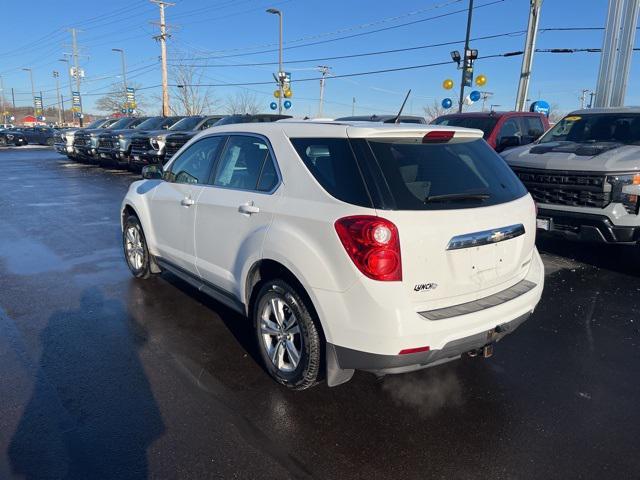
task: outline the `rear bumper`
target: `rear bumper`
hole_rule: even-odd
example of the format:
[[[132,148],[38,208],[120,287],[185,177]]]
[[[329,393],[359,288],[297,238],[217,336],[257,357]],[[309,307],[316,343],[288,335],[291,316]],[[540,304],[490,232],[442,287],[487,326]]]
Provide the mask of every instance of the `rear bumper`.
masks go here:
[[[540,300],[544,286],[544,267],[538,252],[534,250],[527,274],[520,282],[488,296],[473,301],[435,310],[424,311],[414,304],[389,304],[389,298],[400,299],[406,294],[400,286],[386,285],[389,295],[382,298],[356,286],[344,292],[330,292],[312,289],[312,300],[318,312],[328,344],[327,355],[327,377],[330,385],[336,385],[348,380],[355,370],[363,370],[386,374],[416,370],[458,358],[462,353],[479,349],[500,339],[513,331],[531,315]],[[418,353],[399,354],[404,350],[426,347],[430,350]]]
[[[504,337],[516,329],[530,317],[531,311],[510,321],[498,325],[494,328],[448,342],[440,349],[423,352],[398,355],[383,355],[355,350],[331,344],[327,344],[328,355],[334,355],[338,367],[343,370],[364,370],[379,374],[392,374],[403,373],[441,364],[457,359],[464,353],[475,351],[499,341]]]
[[[550,230],[538,230],[541,234],[579,241],[603,243],[635,243],[640,242],[640,226],[615,226],[608,217],[604,215],[589,214],[583,213],[562,211],[540,208],[537,217],[550,220]]]

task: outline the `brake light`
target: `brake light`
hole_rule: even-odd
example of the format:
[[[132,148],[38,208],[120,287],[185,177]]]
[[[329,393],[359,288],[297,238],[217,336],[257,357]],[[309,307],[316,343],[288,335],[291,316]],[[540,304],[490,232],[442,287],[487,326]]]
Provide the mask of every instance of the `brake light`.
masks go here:
[[[427,133],[422,139],[422,143],[444,143],[450,141],[454,136],[455,131],[434,130]]]
[[[369,278],[380,281],[402,281],[402,273],[401,256],[398,229],[392,222],[381,217],[362,215],[341,218],[335,222],[335,228],[339,238],[349,256],[359,270]]]

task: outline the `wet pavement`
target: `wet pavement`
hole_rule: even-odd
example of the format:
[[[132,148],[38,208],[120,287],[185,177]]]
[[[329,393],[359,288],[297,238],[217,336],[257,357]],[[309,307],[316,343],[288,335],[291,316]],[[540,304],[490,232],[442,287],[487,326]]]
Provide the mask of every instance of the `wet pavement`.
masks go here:
[[[640,478],[640,247],[612,247],[539,241],[547,269],[547,285],[541,304],[531,319],[497,346],[493,359],[468,358],[428,370],[379,380],[359,372],[350,383],[329,390],[324,384],[304,392],[289,392],[271,381],[259,365],[249,322],[166,273],[143,282],[130,277],[120,250],[119,205],[133,174],[73,163],[49,150],[0,150],[0,478],[71,478],[75,479],[210,478],[367,478]]]

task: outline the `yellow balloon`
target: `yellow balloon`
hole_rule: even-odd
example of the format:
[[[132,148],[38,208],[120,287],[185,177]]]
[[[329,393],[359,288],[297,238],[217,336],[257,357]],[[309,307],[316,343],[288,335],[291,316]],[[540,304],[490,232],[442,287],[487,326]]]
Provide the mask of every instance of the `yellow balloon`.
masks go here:
[[[485,75],[478,75],[476,78],[475,82],[477,86],[483,86],[487,83],[487,79]]]
[[[274,93],[274,97],[276,98],[280,98],[280,90],[275,90]]]
[[[292,96],[292,91],[289,89],[288,89],[284,91],[284,97],[287,98],[291,98]]]
[[[449,90],[453,88],[454,84],[454,83],[451,79],[447,79],[443,81],[442,85],[444,89]]]

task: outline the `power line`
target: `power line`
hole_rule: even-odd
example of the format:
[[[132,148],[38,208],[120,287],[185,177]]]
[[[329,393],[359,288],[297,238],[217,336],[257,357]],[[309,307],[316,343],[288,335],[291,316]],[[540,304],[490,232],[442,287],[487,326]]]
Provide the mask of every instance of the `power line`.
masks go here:
[[[422,19],[368,31],[319,41],[306,43],[298,45],[291,45],[283,48],[286,50],[294,49],[324,44],[347,39],[364,36],[372,34],[395,29],[428,21],[434,20],[461,13],[466,13],[468,9],[462,9],[429,17]],[[230,58],[255,55],[265,53],[271,53],[277,51],[277,49],[269,49],[254,52],[225,55],[217,55],[206,57],[184,58],[185,61],[193,60]],[[504,2],[505,0],[494,0],[487,3],[480,5],[474,7],[474,10]]]

